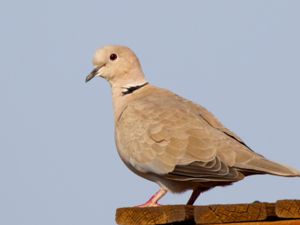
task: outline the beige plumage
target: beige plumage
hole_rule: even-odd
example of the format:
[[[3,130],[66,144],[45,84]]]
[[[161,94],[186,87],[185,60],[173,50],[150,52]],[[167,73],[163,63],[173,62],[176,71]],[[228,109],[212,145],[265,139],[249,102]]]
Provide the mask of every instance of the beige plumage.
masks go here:
[[[253,151],[236,135],[225,127],[206,109],[167,90],[159,88],[147,83],[138,60],[134,53],[128,47],[118,46],[107,46],[96,51],[94,59],[95,70],[86,78],[87,82],[95,76],[100,76],[108,80],[112,88],[115,117],[115,134],[117,149],[122,160],[133,172],[149,180],[156,182],[161,188],[149,201],[141,206],[156,206],[158,201],[167,191],[176,192],[181,192],[192,189],[193,193],[187,204],[193,204],[200,193],[216,186],[224,186],[240,180],[249,175],[258,174],[270,174],[282,176],[300,176],[300,172],[289,167],[270,161]]]

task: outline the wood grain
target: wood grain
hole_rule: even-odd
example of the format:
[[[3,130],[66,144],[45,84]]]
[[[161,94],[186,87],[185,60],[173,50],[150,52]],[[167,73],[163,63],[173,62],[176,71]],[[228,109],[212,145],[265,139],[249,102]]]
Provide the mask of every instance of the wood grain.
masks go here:
[[[191,224],[189,225],[198,224],[224,224],[228,225],[232,224],[247,225],[254,225],[258,224],[267,225],[271,224],[276,225],[282,224],[283,225],[300,225],[300,200],[280,200],[275,203],[265,203],[257,202],[250,204],[235,204],[219,205],[197,206],[175,205],[145,208],[139,208],[135,207],[129,208],[123,208],[117,209],[116,216],[116,222],[120,225],[142,225],[171,224]]]
[[[226,223],[226,225],[300,225],[300,220],[282,220],[278,221],[263,221],[249,222],[233,223]],[[213,225],[221,225],[219,224],[210,224]],[[202,224],[197,224],[200,225],[204,225]]]
[[[158,207],[140,208],[123,208],[117,209],[116,216],[116,222],[120,225],[146,225],[165,224],[177,222],[189,221],[189,220],[193,221],[193,206],[177,205],[171,206],[162,206]]]
[[[300,200],[278,200],[276,204],[276,210],[275,208],[276,214],[277,216],[281,218],[300,218]]]
[[[194,214],[196,223],[202,224],[207,223],[205,224],[222,223],[236,222],[253,221],[261,221],[266,220],[268,216],[267,214],[266,205],[263,203],[255,203],[251,204],[240,204],[222,205],[200,206],[196,206],[194,209]]]

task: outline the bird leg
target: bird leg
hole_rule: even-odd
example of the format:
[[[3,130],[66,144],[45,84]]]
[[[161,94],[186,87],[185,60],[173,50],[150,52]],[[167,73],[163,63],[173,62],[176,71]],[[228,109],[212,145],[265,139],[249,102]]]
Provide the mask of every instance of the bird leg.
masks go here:
[[[160,204],[158,204],[158,202],[167,192],[168,191],[162,188],[160,188],[160,190],[153,195],[147,202],[141,205],[136,206],[141,208],[144,207],[153,207],[160,206]]]
[[[192,194],[189,199],[187,203],[187,205],[193,205],[197,198],[198,198],[202,191],[200,188],[197,188],[193,190]]]

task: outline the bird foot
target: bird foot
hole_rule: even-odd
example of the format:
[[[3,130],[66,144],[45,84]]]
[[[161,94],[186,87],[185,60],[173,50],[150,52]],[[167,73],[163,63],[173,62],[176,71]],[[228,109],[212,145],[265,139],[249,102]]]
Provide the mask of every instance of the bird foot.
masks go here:
[[[165,189],[161,189],[156,193],[145,203],[141,205],[135,206],[140,208],[151,207],[155,207],[160,206],[162,205],[158,204],[158,200],[162,198],[167,192]]]
[[[159,204],[154,202],[148,201],[145,203],[137,206],[135,206],[140,208],[151,207],[157,207],[162,205]]]
[[[160,206],[160,203],[159,205],[156,199],[156,196],[157,194],[154,195],[145,203],[137,206],[135,206],[140,208],[151,207],[155,207]]]

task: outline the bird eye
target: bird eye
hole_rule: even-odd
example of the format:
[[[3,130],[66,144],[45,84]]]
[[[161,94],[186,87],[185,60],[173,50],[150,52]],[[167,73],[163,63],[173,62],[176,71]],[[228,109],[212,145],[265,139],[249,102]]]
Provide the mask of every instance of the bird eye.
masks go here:
[[[117,59],[117,55],[114,53],[113,52],[110,56],[110,60],[112,60],[113,61]]]

